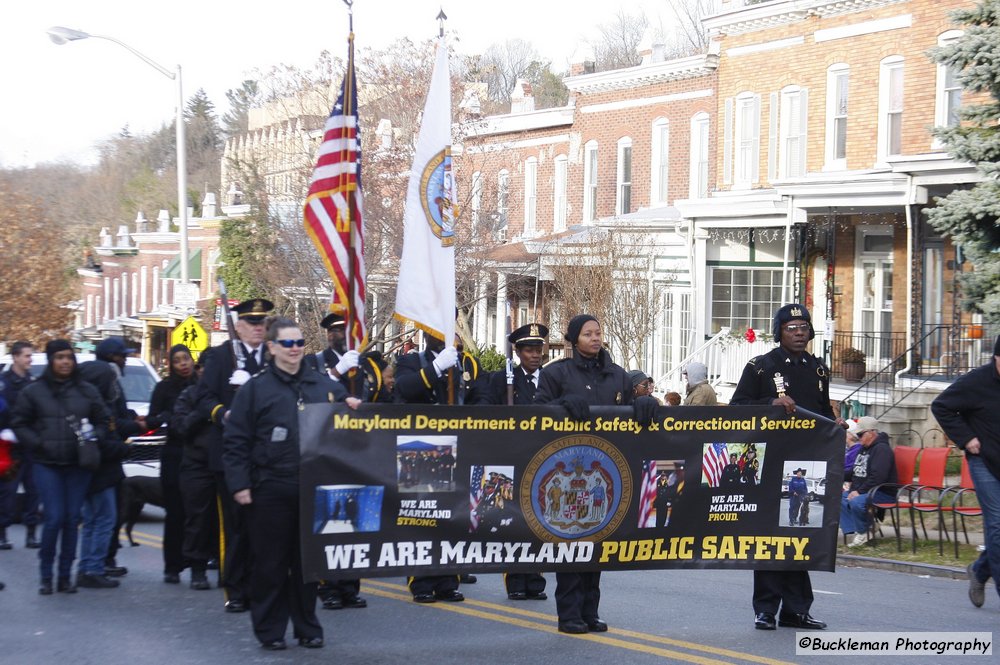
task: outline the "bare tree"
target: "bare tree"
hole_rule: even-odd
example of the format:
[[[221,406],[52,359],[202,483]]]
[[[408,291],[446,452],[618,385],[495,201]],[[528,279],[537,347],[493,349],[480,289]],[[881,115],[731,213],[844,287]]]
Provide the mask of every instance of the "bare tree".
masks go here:
[[[489,46],[480,58],[479,72],[487,84],[489,99],[506,104],[510,102],[511,94],[518,79],[526,79],[532,65],[541,59],[532,43],[516,38],[500,43],[495,43]]]
[[[704,27],[702,22],[704,18],[712,14],[715,4],[715,0],[667,0],[677,21],[668,49],[675,58],[707,52],[709,44],[708,32]]]
[[[596,71],[605,71],[635,66],[641,63],[641,57],[638,53],[638,47],[643,38],[649,22],[643,13],[632,15],[620,9],[615,18],[598,26],[601,37],[591,45],[594,52]]]
[[[567,320],[575,314],[588,313],[598,318],[614,352],[623,366],[640,367],[645,345],[651,340],[661,315],[662,304],[650,281],[652,239],[646,234],[594,228],[581,243],[563,245],[552,269],[555,292]]]

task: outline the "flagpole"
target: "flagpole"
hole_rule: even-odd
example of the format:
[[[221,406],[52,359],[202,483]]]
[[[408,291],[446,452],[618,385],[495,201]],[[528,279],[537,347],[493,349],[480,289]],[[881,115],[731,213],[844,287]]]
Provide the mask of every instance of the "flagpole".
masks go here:
[[[354,222],[348,207],[347,218],[349,240],[347,306],[348,310],[347,325],[347,349],[354,350],[354,328],[356,317],[354,302],[355,274],[355,235],[353,227]],[[354,96],[346,93],[354,82],[349,75],[353,68],[354,46],[353,17],[353,0],[343,0],[348,9],[349,19],[349,51],[347,69],[348,80],[345,82],[345,106]],[[345,159],[350,155],[346,144],[342,149]],[[353,378],[351,375],[351,392],[354,393]],[[349,112],[354,113],[355,109],[351,108]],[[346,108],[343,113],[348,113]]]

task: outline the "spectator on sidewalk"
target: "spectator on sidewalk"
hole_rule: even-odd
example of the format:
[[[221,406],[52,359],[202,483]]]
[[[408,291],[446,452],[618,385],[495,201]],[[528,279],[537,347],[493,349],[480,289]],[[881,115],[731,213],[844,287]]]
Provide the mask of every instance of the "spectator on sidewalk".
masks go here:
[[[983,513],[985,550],[967,569],[970,584],[969,597],[974,606],[981,607],[985,601],[985,584],[992,577],[1000,594],[1000,410],[997,406],[1000,395],[1000,336],[997,337],[991,361],[963,375],[937,397],[931,405],[932,412],[946,434],[964,453],[977,498]]]
[[[18,463],[9,477],[0,481],[0,550],[11,549],[12,545],[7,538],[6,529],[15,521],[17,509],[17,491],[20,484],[24,486],[23,504],[20,512],[22,521],[26,528],[25,548],[37,549],[41,546],[35,530],[40,521],[39,498],[33,475],[31,454],[21,448]],[[16,437],[10,427],[9,421],[19,392],[36,379],[30,372],[33,350],[32,343],[22,340],[14,343],[11,348],[11,363],[9,368],[0,375],[0,401],[6,402],[6,410],[0,409],[0,438],[16,444]]]
[[[893,484],[898,482],[894,454],[890,446],[888,434],[879,431],[879,422],[874,417],[864,416],[857,421],[858,435],[861,447],[853,466],[850,486],[843,492],[840,521],[840,526],[845,534],[854,534],[854,538],[847,546],[854,548],[865,544],[869,539],[868,531],[870,526],[869,508],[873,500],[889,502],[893,501],[893,496],[887,492],[879,491],[872,495],[871,491],[885,484]]]
[[[687,393],[684,404],[690,406],[718,406],[717,395],[708,380],[708,370],[705,364],[698,362],[693,362],[688,364],[683,373],[687,381]]]

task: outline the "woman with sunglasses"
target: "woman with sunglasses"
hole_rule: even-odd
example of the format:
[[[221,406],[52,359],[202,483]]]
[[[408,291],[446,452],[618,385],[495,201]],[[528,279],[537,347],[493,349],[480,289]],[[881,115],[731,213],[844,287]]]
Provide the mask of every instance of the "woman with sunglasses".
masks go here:
[[[298,325],[289,319],[277,318],[270,325],[265,339],[273,362],[239,388],[225,427],[223,455],[226,483],[235,500],[245,511],[254,563],[251,576],[250,608],[254,632],[264,650],[286,649],[285,634],[290,617],[299,646],[319,649],[324,644],[322,628],[316,615],[317,583],[305,583],[302,575],[299,535],[299,450],[298,417],[300,409],[307,403],[345,401],[356,407],[360,401],[347,397],[345,389],[327,376],[303,366],[305,340]]]

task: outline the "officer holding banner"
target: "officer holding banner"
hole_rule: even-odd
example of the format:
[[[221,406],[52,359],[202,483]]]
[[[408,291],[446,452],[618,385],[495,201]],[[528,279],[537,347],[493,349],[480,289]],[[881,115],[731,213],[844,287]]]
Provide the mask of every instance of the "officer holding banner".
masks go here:
[[[503,370],[494,372],[491,378],[493,401],[498,404],[529,405],[534,404],[534,398],[539,384],[544,354],[544,346],[549,334],[548,328],[542,324],[531,323],[514,330],[507,338],[519,360],[519,365],[513,368],[511,399],[508,400],[507,372]],[[540,573],[505,573],[504,578],[508,599],[517,601],[529,599],[534,600],[544,600],[548,597],[545,592],[546,580]]]
[[[731,400],[730,405],[781,405],[789,415],[799,407],[843,424],[842,420],[835,417],[829,398],[829,371],[824,362],[807,351],[806,347],[815,335],[808,310],[802,304],[787,304],[774,314],[772,329],[774,341],[780,345],[768,353],[751,359],[746,366]],[[754,570],[753,606],[755,614],[755,628],[759,630],[775,630],[777,625],[802,629],[825,629],[827,624],[809,615],[813,594],[808,571],[764,571]]]

